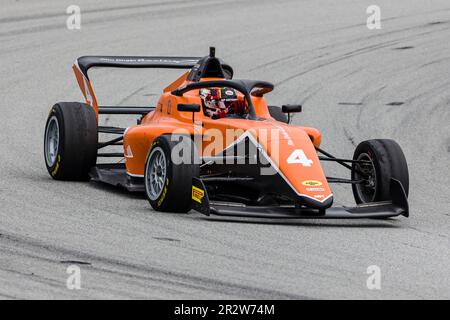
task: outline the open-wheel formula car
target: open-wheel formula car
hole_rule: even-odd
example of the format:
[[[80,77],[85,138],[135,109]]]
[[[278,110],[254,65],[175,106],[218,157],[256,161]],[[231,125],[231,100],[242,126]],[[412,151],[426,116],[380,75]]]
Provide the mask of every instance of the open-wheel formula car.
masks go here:
[[[46,124],[44,150],[45,161],[49,174],[56,180],[94,180],[136,191],[145,192],[152,207],[157,211],[186,212],[194,209],[206,215],[272,218],[384,218],[409,214],[407,195],[409,186],[407,163],[399,145],[392,140],[382,139],[363,141],[357,146],[352,159],[336,158],[320,148],[322,134],[315,128],[290,125],[291,113],[301,112],[301,105],[268,106],[263,96],[275,88],[270,82],[233,79],[233,68],[216,57],[214,48],[210,48],[210,55],[203,57],[142,57],[84,56],[75,61],[73,69],[86,102],[60,102],[52,107]],[[151,107],[125,106],[99,106],[87,72],[92,67],[147,68],[165,68],[188,69],[183,75],[164,89],[157,104]],[[356,206],[333,206],[333,195],[330,185],[334,183],[345,183],[352,187]],[[105,114],[129,114],[139,116],[138,123],[125,128],[101,126],[98,118]],[[326,177],[321,165],[321,161],[332,161],[350,170],[349,178]],[[114,163],[96,163],[99,157],[106,158],[124,159]],[[122,152],[105,152],[109,146],[119,146]],[[116,137],[100,141],[99,136],[105,133]]]

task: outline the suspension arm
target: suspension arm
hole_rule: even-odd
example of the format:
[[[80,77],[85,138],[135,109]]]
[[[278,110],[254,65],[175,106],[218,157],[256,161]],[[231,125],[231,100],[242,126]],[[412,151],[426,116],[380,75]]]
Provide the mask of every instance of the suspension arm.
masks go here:
[[[335,157],[329,153],[317,147],[316,148],[317,152],[322,154],[328,157],[326,161],[334,161],[338,163],[344,167],[350,170],[353,170],[352,166],[346,163],[347,162],[355,163],[353,162],[356,160],[352,160],[340,159]],[[363,176],[367,176],[363,172],[355,168],[354,171]],[[321,160],[324,160],[323,157],[319,157],[319,159],[322,158]],[[359,162],[358,160],[357,163]]]
[[[326,177],[328,183],[338,183],[355,184],[359,184],[364,183],[364,180],[353,180],[341,178],[330,177]]]

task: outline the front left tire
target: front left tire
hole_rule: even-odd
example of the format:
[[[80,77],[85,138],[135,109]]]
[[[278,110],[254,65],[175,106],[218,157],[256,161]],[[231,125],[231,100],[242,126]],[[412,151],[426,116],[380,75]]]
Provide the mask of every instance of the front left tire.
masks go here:
[[[199,165],[197,159],[197,152],[194,144],[190,136],[174,135],[162,135],[154,140],[151,147],[146,161],[144,175],[145,190],[147,198],[154,210],[158,211],[169,212],[186,213],[191,210],[192,200],[192,179],[199,176]]]

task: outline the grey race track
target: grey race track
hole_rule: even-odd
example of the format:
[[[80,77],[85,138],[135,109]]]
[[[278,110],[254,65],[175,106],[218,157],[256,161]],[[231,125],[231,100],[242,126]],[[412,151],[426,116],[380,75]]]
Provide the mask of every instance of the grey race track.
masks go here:
[[[450,4],[448,0],[403,0],[237,1],[100,1],[0,0],[0,117],[0,298],[275,298],[354,298],[359,299],[450,298],[450,89]],[[153,212],[144,198],[92,183],[69,183],[52,181],[45,169],[43,157],[43,131],[49,109],[57,101],[82,101],[71,70],[72,61],[80,55],[206,55],[209,45],[217,46],[217,54],[234,67],[236,78],[253,78],[275,82],[278,88],[266,98],[273,104],[303,102],[304,112],[295,118],[295,123],[319,128],[323,134],[323,147],[336,155],[351,156],[357,142],[371,138],[393,138],[403,147],[410,168],[411,184],[410,198],[411,217],[387,220],[266,222],[216,221],[197,214],[179,215]],[[124,103],[131,95],[152,98],[171,80],[161,72],[147,78],[131,70],[133,83],[121,81],[94,82],[109,103]],[[70,32],[65,26],[67,6],[75,2],[82,8],[82,29]],[[367,30],[366,9],[371,3],[381,6],[382,30]],[[77,263],[81,268],[81,290],[66,289],[66,267]],[[380,266],[382,275],[382,290],[368,290],[366,268],[371,265]],[[351,192],[344,188],[335,188],[336,198],[342,203],[353,203]],[[348,173],[326,166],[330,175]]]

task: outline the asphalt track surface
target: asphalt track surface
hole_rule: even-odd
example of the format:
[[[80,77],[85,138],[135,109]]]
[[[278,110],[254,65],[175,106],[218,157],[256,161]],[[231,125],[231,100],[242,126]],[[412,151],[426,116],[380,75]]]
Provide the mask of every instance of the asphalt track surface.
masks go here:
[[[82,11],[82,28],[78,31],[67,31],[65,9],[75,1],[0,0],[0,71],[1,115],[0,140],[0,298],[268,298],[281,299],[354,298],[359,299],[450,298],[450,89],[450,4],[447,0],[307,1],[95,1],[76,0]],[[323,148],[339,156],[351,156],[358,141],[373,138],[393,138],[401,144],[409,164],[411,182],[410,195],[411,217],[386,220],[334,221],[222,221],[204,217],[194,212],[184,215],[153,212],[143,197],[93,183],[70,183],[53,181],[46,171],[43,158],[43,137],[45,121],[50,108],[56,101],[82,101],[71,68],[72,61],[80,55],[207,55],[209,45],[217,46],[217,54],[234,67],[236,78],[252,78],[271,81],[278,86],[267,98],[271,104],[303,103],[305,112],[295,117],[295,123],[315,127],[323,132]],[[103,101],[113,104],[127,103],[133,96],[145,101],[153,99],[176,74],[156,71],[152,74],[116,71],[95,71],[94,85]],[[81,266],[81,290],[67,290],[66,269],[71,263]],[[366,8],[372,4],[381,6],[382,30],[368,30]],[[382,275],[381,290],[368,290],[366,268],[371,265],[380,266]],[[334,192],[338,203],[353,204],[351,192],[346,187],[335,187]],[[329,175],[349,174],[344,170],[326,166]]]

